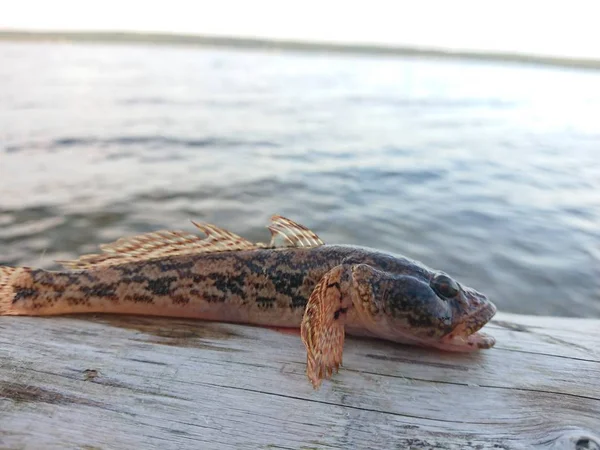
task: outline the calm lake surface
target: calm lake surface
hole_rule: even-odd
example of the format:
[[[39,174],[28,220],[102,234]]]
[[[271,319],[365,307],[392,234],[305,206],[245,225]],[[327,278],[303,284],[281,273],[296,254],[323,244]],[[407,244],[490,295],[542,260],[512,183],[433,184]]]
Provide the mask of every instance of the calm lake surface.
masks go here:
[[[600,318],[600,72],[467,61],[176,47],[4,42],[0,44],[0,263],[58,268],[52,261],[98,250],[97,245],[126,235],[166,228],[194,231],[190,219],[218,224],[252,240],[268,240],[266,225],[273,212],[285,215],[313,229],[326,242],[364,245],[400,253],[445,271],[490,296],[502,311]]]

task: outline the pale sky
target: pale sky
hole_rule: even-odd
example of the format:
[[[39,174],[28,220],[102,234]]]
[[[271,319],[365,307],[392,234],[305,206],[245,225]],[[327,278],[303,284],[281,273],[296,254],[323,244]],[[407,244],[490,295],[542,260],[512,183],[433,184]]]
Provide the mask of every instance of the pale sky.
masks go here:
[[[405,1],[359,0],[355,1],[323,0],[299,0],[294,2],[279,0],[154,0],[106,0],[93,2],[80,0],[5,0],[0,8],[0,28],[47,30],[70,30],[147,31],[342,42],[417,46],[518,52],[562,56],[600,58],[600,2],[591,0],[552,1],[522,0],[487,1],[481,0],[421,0]]]

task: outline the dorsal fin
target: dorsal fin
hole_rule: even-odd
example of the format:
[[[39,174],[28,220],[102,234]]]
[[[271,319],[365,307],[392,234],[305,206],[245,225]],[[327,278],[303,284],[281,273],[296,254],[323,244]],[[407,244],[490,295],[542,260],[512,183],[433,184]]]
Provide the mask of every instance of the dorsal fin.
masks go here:
[[[113,243],[100,245],[102,253],[84,255],[75,260],[60,260],[56,262],[69,269],[86,269],[110,266],[118,264],[175,256],[203,253],[246,250],[271,247],[302,247],[306,248],[324,245],[317,235],[305,227],[281,216],[276,215],[271,218],[271,223],[268,228],[271,232],[271,241],[268,246],[262,243],[253,243],[229,231],[210,224],[191,222],[207,236],[205,237],[180,231],[162,230],[119,239]]]
[[[143,260],[154,259],[162,257],[213,252],[241,250],[248,250],[258,248],[255,244],[233,233],[210,224],[192,223],[207,235],[204,237],[180,231],[163,230],[119,239],[113,243],[101,245],[102,254],[94,254],[84,255],[76,260],[66,261],[56,261],[65,267],[72,269],[87,269]]]
[[[271,233],[271,238],[270,247],[302,247],[306,248],[324,245],[324,242],[313,232],[304,226],[284,217],[275,214],[271,219],[271,223],[268,227]]]

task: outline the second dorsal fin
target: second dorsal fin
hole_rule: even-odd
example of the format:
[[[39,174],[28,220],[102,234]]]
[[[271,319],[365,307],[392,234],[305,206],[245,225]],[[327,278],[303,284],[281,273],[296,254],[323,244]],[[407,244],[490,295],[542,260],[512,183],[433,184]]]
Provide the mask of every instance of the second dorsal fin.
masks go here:
[[[324,242],[313,232],[304,226],[284,217],[275,214],[271,219],[271,223],[268,228],[272,232],[270,247],[315,247],[324,245]]]

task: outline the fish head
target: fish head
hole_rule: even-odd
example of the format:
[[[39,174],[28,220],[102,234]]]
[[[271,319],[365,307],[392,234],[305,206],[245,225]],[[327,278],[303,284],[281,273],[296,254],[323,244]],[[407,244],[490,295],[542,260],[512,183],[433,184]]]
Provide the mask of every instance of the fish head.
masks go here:
[[[438,348],[450,351],[471,351],[490,348],[495,344],[495,339],[478,331],[496,314],[496,307],[485,295],[458,282],[444,272],[431,270],[405,271],[397,273],[377,269],[367,264],[360,264],[353,267],[353,283],[359,319],[374,334],[385,339]]]

